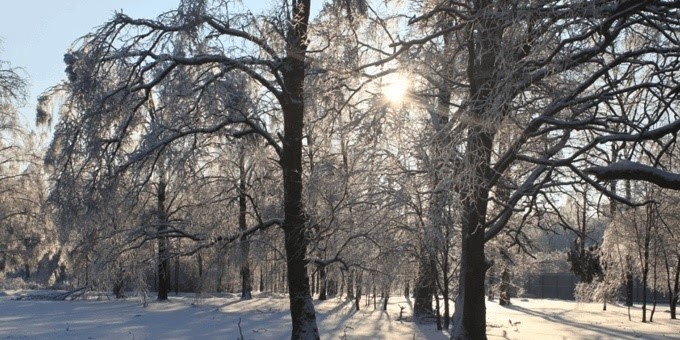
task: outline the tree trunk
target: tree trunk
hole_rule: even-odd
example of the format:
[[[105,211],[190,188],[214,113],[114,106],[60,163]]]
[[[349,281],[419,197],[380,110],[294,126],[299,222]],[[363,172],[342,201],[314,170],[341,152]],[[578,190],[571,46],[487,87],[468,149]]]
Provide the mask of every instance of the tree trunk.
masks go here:
[[[484,247],[485,243],[484,228],[489,191],[485,184],[486,180],[490,175],[487,169],[490,159],[493,140],[493,135],[482,127],[470,128],[466,157],[469,165],[473,167],[470,181],[472,181],[470,193],[463,196],[461,258],[459,280],[459,291],[455,306],[453,329],[450,337],[455,340],[472,339],[486,339],[486,315],[484,290],[485,282],[485,275],[489,265],[485,257]]]
[[[642,300],[642,322],[647,322],[647,295],[648,283],[649,265],[651,233],[652,228],[655,222],[653,216],[654,212],[651,204],[647,206],[647,219],[645,227],[645,232],[643,244],[643,253],[641,257],[642,265],[642,281],[643,285]]]
[[[327,300],[327,279],[326,270],[325,266],[320,266],[318,270],[319,270],[319,279],[318,277],[319,283],[318,281],[319,289],[319,295],[318,299],[321,300]]]
[[[124,292],[125,284],[125,280],[124,269],[119,263],[117,266],[117,270],[118,274],[116,278],[114,278],[113,292],[115,296],[116,299],[124,298],[125,296],[125,290]]]
[[[405,287],[404,290],[404,296],[406,300],[410,299],[410,290],[409,281],[406,281]]]
[[[354,270],[350,270],[347,276],[347,294],[346,298],[351,300],[352,299],[354,298],[353,279],[354,277]]]
[[[300,0],[291,9],[291,22],[286,33],[286,56],[280,68],[284,87],[283,95],[279,97],[283,116],[284,133],[282,153],[280,163],[283,172],[284,206],[284,222],[282,228],[284,233],[288,286],[292,324],[291,339],[319,339],[319,333],[316,321],[315,311],[311,295],[305,257],[309,240],[305,236],[306,220],[303,208],[302,191],[302,148],[304,113],[304,93],[307,41],[307,31],[310,13],[310,0]]]
[[[161,301],[168,300],[168,294],[170,289],[171,283],[170,271],[169,240],[164,234],[167,230],[168,217],[165,209],[166,191],[166,183],[163,181],[159,181],[157,188],[157,211],[158,225],[157,229],[158,235],[158,290],[157,300]]]
[[[648,286],[648,269],[646,265],[643,265],[642,281],[643,285],[642,294],[642,322],[647,322],[647,317],[646,319],[647,311],[647,294],[646,294]]]
[[[487,286],[488,284],[487,295],[487,300],[491,302],[492,301],[494,301],[494,285],[496,281],[496,271],[495,266],[491,266],[493,267],[490,267],[490,272],[488,273]]]
[[[387,307],[389,298],[389,288],[388,288],[384,290],[383,295],[383,304],[382,309],[383,311],[387,311]]]
[[[458,297],[456,301],[451,337],[455,340],[474,339],[486,340],[485,276],[490,265],[485,257],[485,228],[490,189],[488,184],[494,175],[490,168],[495,133],[497,125],[504,113],[504,107],[496,104],[505,102],[502,96],[509,96],[509,93],[498,93],[493,89],[499,86],[496,72],[502,35],[502,30],[498,20],[488,15],[477,20],[466,33],[467,45],[467,80],[469,84],[469,95],[467,109],[470,125],[467,129],[467,141],[463,163],[465,178],[460,188],[461,206],[461,249]],[[485,10],[495,5],[489,0],[480,0],[475,2],[473,12]]]
[[[504,267],[501,276],[500,290],[499,295],[499,305],[504,306],[511,304],[509,291],[510,285],[510,273],[506,267]]]
[[[373,298],[374,310],[377,310],[377,297],[376,286],[374,283],[373,286],[372,292]],[[374,279],[371,281],[375,281]]]
[[[437,330],[442,330],[442,323],[440,309],[440,303],[438,295],[438,293],[435,289],[434,299],[435,297],[436,324]]]
[[[239,246],[240,253],[239,257],[240,263],[241,293],[241,300],[248,300],[252,298],[252,277],[249,262],[249,252],[250,246],[248,238],[245,235],[241,237]],[[245,162],[245,147],[241,143],[239,155],[239,195],[238,199],[239,205],[239,215],[238,217],[239,229],[243,234],[247,229],[247,192],[247,180]]]
[[[180,288],[179,289],[180,265],[180,258],[178,255],[175,259],[175,267],[174,265],[175,273],[175,295],[178,296]],[[181,240],[179,237],[177,240],[177,253],[179,254],[181,251]]]
[[[634,285],[632,269],[629,267],[627,272],[626,273],[625,277],[626,281],[626,306],[628,307],[632,307],[633,305],[633,293]]]
[[[650,315],[649,322],[653,322],[653,317],[655,313],[657,304],[657,296],[658,294],[656,289],[654,289],[653,292],[652,311],[651,309]]]
[[[657,273],[658,265],[658,259],[659,255],[658,253],[659,247],[656,237],[654,240],[654,259],[652,267],[653,282],[652,283],[653,294],[652,309],[650,315],[649,321],[653,323],[653,317],[655,313],[658,300],[657,284],[658,282],[658,271]]]
[[[259,270],[260,268],[259,279],[259,291],[262,292],[263,292],[265,288],[264,279],[264,275],[263,270],[262,268],[263,264],[261,264]]]
[[[449,262],[448,253],[450,250],[450,248],[448,241],[445,246],[445,251],[443,255],[444,256],[442,268],[443,278],[442,289],[443,293],[444,305],[444,328],[448,330],[450,326],[450,302],[449,279]],[[450,238],[450,230],[448,227],[445,231],[446,238],[444,239],[449,240]]]
[[[432,306],[433,296],[436,290],[436,270],[433,259],[430,252],[423,249],[419,265],[418,277],[415,284],[415,298],[413,310],[414,316],[415,318],[429,317],[433,316],[434,311]],[[427,247],[423,244],[423,248]]]
[[[355,305],[356,311],[360,311],[360,302],[362,295],[362,274],[363,273],[359,272],[356,275],[356,286]]]
[[[203,277],[203,263],[202,256],[200,252],[198,252],[197,255],[197,261],[198,273],[199,279]]]
[[[317,273],[313,272],[312,273],[310,276],[311,283],[310,286],[310,292],[312,296],[315,294],[316,284],[316,274]]]
[[[241,282],[241,300],[247,300],[252,299],[252,277],[249,265],[246,264],[242,266],[240,270]]]
[[[673,290],[671,290],[669,285],[669,299],[670,311],[671,319],[677,319],[677,314],[676,314],[678,302],[680,297],[680,253],[677,256],[677,264],[675,273],[675,277]]]

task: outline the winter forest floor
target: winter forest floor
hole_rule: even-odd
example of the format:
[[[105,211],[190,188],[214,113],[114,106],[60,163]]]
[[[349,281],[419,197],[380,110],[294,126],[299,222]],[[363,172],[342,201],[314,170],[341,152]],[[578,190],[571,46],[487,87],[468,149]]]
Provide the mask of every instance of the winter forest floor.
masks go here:
[[[169,302],[163,303],[152,301],[144,308],[139,297],[120,300],[103,298],[71,301],[49,301],[31,298],[46,294],[38,291],[0,291],[0,339],[180,339],[235,339],[239,337],[239,322],[244,339],[289,339],[289,317],[287,296],[276,294],[255,294],[254,300],[242,301],[236,296],[226,295],[197,298],[192,294],[171,297]],[[680,339],[680,320],[670,320],[667,305],[658,306],[653,323],[640,323],[641,311],[639,305],[631,309],[632,321],[628,321],[627,308],[613,305],[604,313],[600,303],[580,303],[569,301],[530,299],[515,299],[510,307],[502,307],[494,302],[487,302],[487,332],[490,339]],[[368,307],[363,300],[358,313],[349,300],[337,299],[316,302],[317,316],[322,339],[448,339],[448,333],[436,330],[434,323],[421,324],[410,322],[412,302],[401,297],[394,297],[389,299],[388,312],[374,310],[372,298]],[[404,308],[404,321],[399,321],[400,306]]]

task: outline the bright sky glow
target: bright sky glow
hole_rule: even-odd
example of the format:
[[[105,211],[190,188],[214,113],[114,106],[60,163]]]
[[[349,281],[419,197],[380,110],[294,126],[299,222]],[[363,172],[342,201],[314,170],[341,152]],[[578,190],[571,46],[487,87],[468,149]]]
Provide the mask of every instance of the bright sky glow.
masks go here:
[[[410,81],[408,77],[402,74],[392,74],[387,76],[385,81],[382,87],[381,91],[383,95],[387,100],[389,102],[394,105],[398,105],[402,103],[406,97],[408,93]]]

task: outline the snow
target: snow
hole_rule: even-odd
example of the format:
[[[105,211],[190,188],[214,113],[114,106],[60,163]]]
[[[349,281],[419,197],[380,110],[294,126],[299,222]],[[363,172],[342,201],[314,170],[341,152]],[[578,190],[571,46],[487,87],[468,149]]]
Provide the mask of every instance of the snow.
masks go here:
[[[16,298],[37,295],[30,291],[0,291],[0,338],[17,339],[161,339],[237,339],[240,335],[238,325],[240,320],[241,331],[246,339],[289,339],[290,317],[287,307],[289,298],[281,294],[254,294],[254,300],[241,301],[236,295],[208,296],[200,299],[190,295],[171,296],[169,302],[151,302],[145,309],[138,297],[119,300],[103,298],[71,301],[19,300]],[[525,300],[515,299],[509,309],[492,302],[487,303],[488,339],[680,339],[680,320],[670,320],[667,306],[658,307],[653,323],[641,324],[639,306],[631,310],[633,321],[628,321],[626,308],[610,305],[605,313],[601,311],[601,304],[537,299]],[[353,301],[342,299],[315,301],[321,339],[448,339],[448,332],[436,331],[434,323],[422,324],[410,322],[412,303],[402,297],[391,297],[387,312],[373,310],[373,301],[366,307],[363,300],[359,312],[354,311]],[[404,321],[398,321],[400,306],[404,307]]]
[[[602,303],[580,303],[573,301],[552,300],[544,299],[514,299],[509,307],[502,307],[494,303],[487,303],[487,331],[489,339],[623,339],[680,339],[680,320],[671,320],[668,305],[657,305],[653,323],[644,323],[640,321],[642,312],[639,305],[630,308],[632,321],[628,320],[627,307],[609,304],[606,311],[602,311]],[[649,304],[648,313],[651,308]]]
[[[623,160],[618,162],[610,164],[606,166],[598,166],[587,169],[585,172],[593,174],[599,179],[604,180],[627,179],[642,180],[650,182],[662,187],[676,190],[680,190],[680,174],[670,172],[654,167],[626,160]]]

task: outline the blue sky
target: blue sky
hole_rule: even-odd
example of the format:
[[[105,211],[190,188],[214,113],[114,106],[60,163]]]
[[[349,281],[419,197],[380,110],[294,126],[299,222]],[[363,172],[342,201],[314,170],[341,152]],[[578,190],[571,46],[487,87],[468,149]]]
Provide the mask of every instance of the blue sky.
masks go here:
[[[165,11],[176,8],[179,0],[12,0],[3,2],[0,12],[0,36],[2,42],[0,53],[0,60],[9,61],[13,66],[23,68],[31,83],[29,101],[21,110],[23,120],[32,124],[34,117],[36,98],[41,92],[60,81],[64,76],[63,56],[71,43],[111,18],[115,11],[121,11],[133,17],[151,18]],[[256,11],[269,2],[270,0],[244,0],[244,4],[252,10]]]

